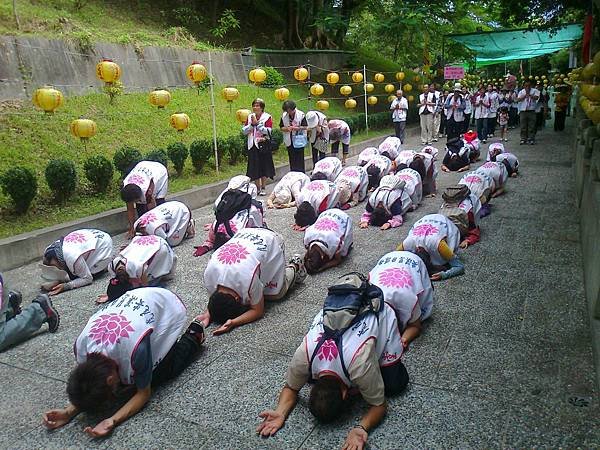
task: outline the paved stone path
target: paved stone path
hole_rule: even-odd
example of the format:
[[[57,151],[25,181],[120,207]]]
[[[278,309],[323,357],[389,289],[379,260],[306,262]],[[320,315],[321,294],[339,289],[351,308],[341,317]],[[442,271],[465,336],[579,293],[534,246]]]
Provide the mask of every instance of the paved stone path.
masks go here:
[[[391,399],[387,418],[369,437],[373,449],[432,448],[600,447],[600,419],[582,274],[578,223],[575,209],[569,133],[541,132],[537,146],[517,146],[517,131],[513,131],[508,148],[520,157],[521,175],[509,181],[506,194],[492,201],[492,214],[482,221],[482,241],[461,254],[466,264],[466,275],[436,284],[433,316],[404,359],[412,381],[404,395]],[[95,308],[93,298],[105,288],[106,277],[87,288],[63,294],[54,301],[62,315],[61,329],[54,335],[44,333],[0,355],[2,406],[0,410],[0,448],[81,448],[332,449],[340,446],[349,428],[366,408],[359,400],[332,426],[317,425],[307,410],[307,389],[283,430],[267,441],[254,435],[260,410],[275,406],[287,364],[336,277],[350,271],[368,272],[382,254],[393,250],[415,220],[438,209],[441,198],[426,199],[418,210],[408,214],[406,223],[398,229],[383,232],[377,229],[355,230],[355,249],[342,266],[309,278],[284,301],[268,306],[264,319],[220,337],[209,337],[203,355],[171,385],[159,390],[141,413],[117,428],[109,439],[92,441],[81,430],[96,419],[81,415],[60,431],[48,432],[41,427],[41,413],[48,408],[65,406],[65,383],[73,364],[72,343]],[[197,239],[178,247],[179,274],[168,286],[186,302],[190,319],[203,309],[208,299],[201,280],[208,257],[192,258],[192,246],[204,238],[201,230]],[[292,210],[268,211],[269,226],[284,235],[287,255],[302,251],[302,234],[291,231]],[[33,297],[39,279],[35,263],[5,274],[7,285],[23,290],[26,300]],[[439,173],[439,190],[458,180],[459,175]],[[212,220],[210,207],[193,212],[200,225]],[[356,223],[364,205],[349,211]],[[406,147],[417,147],[416,137]]]

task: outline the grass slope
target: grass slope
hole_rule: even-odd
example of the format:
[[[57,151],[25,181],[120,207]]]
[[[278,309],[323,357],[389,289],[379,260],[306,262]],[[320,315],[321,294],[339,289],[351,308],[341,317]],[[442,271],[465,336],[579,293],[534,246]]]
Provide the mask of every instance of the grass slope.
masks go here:
[[[52,115],[47,115],[27,104],[0,107],[0,174],[13,165],[23,165],[34,169],[38,175],[39,193],[28,213],[23,216],[14,216],[9,198],[0,193],[0,237],[5,237],[101,212],[122,205],[118,195],[117,173],[108,194],[102,195],[91,194],[82,171],[83,162],[90,156],[100,154],[110,159],[119,147],[127,145],[137,148],[145,154],[154,148],[164,148],[169,144],[180,141],[189,145],[194,139],[212,137],[210,98],[208,90],[198,93],[192,88],[172,91],[172,101],[165,109],[160,110],[150,105],[146,93],[132,93],[118,97],[114,105],[110,105],[105,94],[93,94],[67,98],[64,106]],[[280,102],[274,99],[272,89],[260,89],[250,85],[239,87],[241,97],[230,106],[219,96],[221,88],[217,88],[215,106],[218,136],[228,136],[240,132],[240,125],[235,118],[236,108],[249,108],[253,98],[259,96],[265,99],[267,108],[278,125],[281,114]],[[79,179],[77,193],[63,206],[54,205],[44,178],[44,170],[48,160],[55,158],[67,158],[75,161],[79,171]],[[214,165],[210,164],[199,174],[195,174],[188,158],[183,176],[171,179],[169,192],[177,192],[194,186],[213,182],[245,171],[245,162],[235,167],[225,164],[218,176],[214,171]],[[98,134],[89,140],[86,147],[69,133],[69,123],[81,115],[97,121]],[[186,112],[191,118],[190,129],[180,133],[169,127],[169,116],[176,111]],[[361,112],[347,110],[339,103],[331,102],[328,117],[342,117]],[[291,98],[305,98],[307,93],[302,87],[290,87]],[[298,107],[304,111],[315,108],[313,102],[298,100]],[[280,161],[287,161],[287,154],[281,150],[274,156]],[[353,143],[367,137],[358,135],[353,138]]]

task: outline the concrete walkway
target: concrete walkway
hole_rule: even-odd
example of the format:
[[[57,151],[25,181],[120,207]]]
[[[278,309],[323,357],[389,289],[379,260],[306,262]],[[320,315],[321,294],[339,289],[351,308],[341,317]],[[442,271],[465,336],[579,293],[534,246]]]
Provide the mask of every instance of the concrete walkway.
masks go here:
[[[588,318],[584,296],[577,215],[574,206],[569,133],[541,132],[536,146],[518,146],[517,131],[513,131],[508,148],[520,157],[521,175],[509,181],[506,194],[492,201],[492,214],[482,221],[482,241],[461,254],[467,270],[464,276],[436,284],[434,312],[421,337],[416,340],[404,360],[412,380],[405,394],[391,400],[387,419],[370,436],[371,449],[420,448],[465,448],[600,447],[600,418]],[[307,389],[283,430],[270,440],[259,439],[255,434],[259,411],[275,406],[287,364],[336,277],[350,271],[368,272],[381,255],[394,249],[417,219],[438,210],[441,198],[426,199],[401,228],[383,232],[377,229],[355,230],[355,249],[343,266],[309,278],[284,301],[269,306],[264,319],[220,337],[209,337],[203,355],[176,381],[156,393],[144,411],[117,428],[109,439],[93,441],[81,431],[97,419],[81,415],[63,429],[50,433],[41,427],[42,411],[66,404],[65,384],[73,363],[72,343],[95,308],[93,298],[105,288],[106,277],[90,287],[60,295],[55,302],[63,317],[60,331],[53,335],[45,333],[0,355],[2,406],[0,413],[0,448],[82,448],[331,449],[340,447],[347,432],[366,407],[358,400],[333,426],[318,426],[307,410]],[[190,319],[203,309],[208,299],[201,280],[208,257],[192,258],[193,245],[203,239],[202,231],[195,242],[187,242],[175,250],[180,259],[179,274],[169,285],[187,304]],[[302,251],[302,234],[291,231],[292,210],[268,211],[268,226],[284,235],[288,255]],[[8,286],[19,288],[31,299],[39,278],[34,264],[4,274]],[[458,180],[459,175],[439,173],[439,190]],[[193,212],[200,224],[212,220],[210,207]],[[356,223],[362,211],[362,205],[349,211]],[[406,146],[418,147],[415,137]]]

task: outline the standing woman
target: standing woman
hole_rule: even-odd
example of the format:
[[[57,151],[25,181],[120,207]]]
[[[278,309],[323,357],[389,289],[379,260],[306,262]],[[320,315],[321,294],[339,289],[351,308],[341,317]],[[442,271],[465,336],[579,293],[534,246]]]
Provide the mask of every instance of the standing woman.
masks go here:
[[[273,179],[275,175],[275,170],[270,146],[265,144],[269,142],[273,123],[271,115],[264,111],[265,105],[264,100],[257,98],[252,101],[252,108],[253,112],[249,115],[246,124],[242,128],[242,132],[248,136],[247,141],[248,156],[247,175],[256,185],[260,195],[265,195],[266,179],[269,178]]]
[[[283,113],[279,125],[284,137],[284,142],[287,148],[290,167],[290,171],[300,172],[305,173],[304,149],[307,143],[307,123],[304,112],[297,109],[294,101],[290,100],[285,100],[282,106]]]

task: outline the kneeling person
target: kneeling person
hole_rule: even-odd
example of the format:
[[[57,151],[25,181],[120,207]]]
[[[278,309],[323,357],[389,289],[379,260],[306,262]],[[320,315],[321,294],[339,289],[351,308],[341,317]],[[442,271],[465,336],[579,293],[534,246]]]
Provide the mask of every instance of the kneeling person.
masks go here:
[[[440,214],[429,214],[417,221],[410,230],[407,237],[398,247],[399,251],[405,250],[416,254],[424,261],[432,280],[438,280],[447,279],[464,273],[464,265],[456,255],[460,241],[460,233],[458,228],[450,219]]]
[[[384,230],[401,226],[403,222],[403,216],[412,206],[412,202],[409,194],[405,188],[405,182],[394,175],[386,175],[382,179],[378,188],[370,195],[366,205],[365,211],[361,217],[359,224],[360,228],[366,228],[370,225],[379,227]]]
[[[332,182],[321,180],[309,182],[301,191],[297,203],[297,209],[294,215],[295,223],[292,228],[297,231],[303,231],[310,225],[314,224],[319,214],[326,210],[338,207],[340,202],[340,190],[347,188],[345,185],[337,185]],[[349,200],[350,194],[346,193],[345,198]]]
[[[340,205],[346,208],[352,207],[363,201],[367,197],[369,180],[368,182],[368,176],[366,170],[360,166],[350,166],[343,169],[336,179],[335,181],[336,185],[340,185],[341,183],[345,183],[351,193],[351,197],[347,202],[343,202],[343,199],[340,199]]]
[[[284,175],[274,188],[272,192],[267,199],[267,207],[281,209],[295,206],[301,190],[310,182],[310,178],[305,173],[292,171]]]
[[[42,289],[49,291],[50,295],[56,295],[64,291],[78,288],[92,284],[94,277],[104,272],[107,268],[111,260],[113,248],[113,243],[110,235],[102,231],[94,229],[81,229],[72,232],[48,246],[45,250],[41,267],[42,271],[42,277],[45,281],[42,285]]]
[[[257,320],[263,317],[265,300],[280,300],[295,283],[304,281],[306,273],[301,257],[296,254],[286,266],[283,238],[268,228],[244,229],[235,234],[233,238],[217,250],[211,257],[204,273],[204,284],[209,294],[208,309],[197,318],[206,326],[212,321],[223,325],[212,333],[216,335],[228,332],[237,327]]]
[[[342,162],[336,157],[327,157],[318,161],[315,165],[313,169],[311,179],[312,181],[319,180],[324,180],[333,182],[335,180],[342,170]]]
[[[307,251],[304,258],[304,264],[308,273],[313,274],[327,269],[339,265],[348,254],[353,244],[352,220],[344,211],[337,209],[331,209],[322,213],[314,224],[307,228],[304,238],[304,244]]]
[[[171,247],[177,246],[185,239],[193,238],[195,235],[195,222],[191,215],[191,211],[184,203],[177,201],[170,201],[162,204],[144,214],[135,222],[134,227],[136,232],[142,235],[153,235],[158,236],[166,240]]]
[[[100,422],[94,427],[87,427],[83,430],[92,437],[106,436],[118,425],[141,410],[150,399],[152,388],[178,376],[197,356],[204,341],[204,330],[200,323],[192,322],[185,333],[180,337],[186,322],[186,307],[176,295],[164,288],[141,288],[124,294],[112,302],[102,306],[90,319],[77,339],[74,347],[77,366],[70,374],[67,386],[67,392],[70,403],[65,409],[47,411],[43,417],[43,424],[51,430],[65,425],[80,412],[98,412],[116,401],[118,388],[122,386],[135,386],[136,392],[125,404],[110,417]]]
[[[401,393],[408,384],[409,376],[401,360],[403,348],[394,310],[381,299],[381,291],[373,286],[378,292],[378,297],[372,300],[375,311],[363,315],[343,332],[339,339],[324,339],[326,316],[321,310],[317,315],[302,343],[297,349],[288,368],[285,386],[281,392],[276,410],[266,410],[258,415],[264,419],[256,431],[264,437],[272,436],[281,429],[297,402],[299,390],[307,383],[314,382],[309,399],[309,409],[316,419],[325,423],[335,421],[344,411],[351,388],[357,389],[369,407],[359,423],[348,432],[343,449],[363,449],[367,442],[368,432],[380,423],[387,411],[386,397]]]

